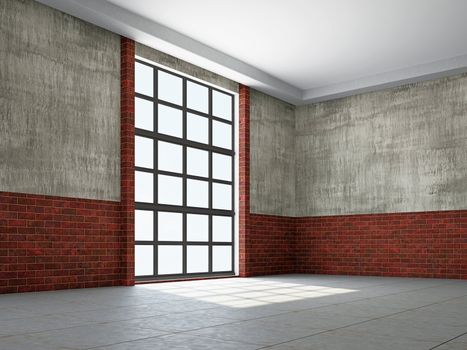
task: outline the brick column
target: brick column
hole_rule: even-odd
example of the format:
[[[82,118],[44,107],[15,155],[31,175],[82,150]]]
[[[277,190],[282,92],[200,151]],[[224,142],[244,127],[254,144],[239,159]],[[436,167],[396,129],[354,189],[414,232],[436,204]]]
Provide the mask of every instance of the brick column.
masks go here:
[[[239,259],[240,267],[240,276],[245,277],[249,275],[248,268],[248,239],[250,208],[250,88],[240,84],[239,89],[240,98],[239,121],[239,195],[240,199],[239,208],[239,249],[240,255]]]
[[[121,215],[122,223],[121,227],[122,231],[122,267],[123,277],[122,284],[129,286],[134,285],[135,281],[134,272],[134,78],[135,56],[135,41],[121,36],[121,142]]]

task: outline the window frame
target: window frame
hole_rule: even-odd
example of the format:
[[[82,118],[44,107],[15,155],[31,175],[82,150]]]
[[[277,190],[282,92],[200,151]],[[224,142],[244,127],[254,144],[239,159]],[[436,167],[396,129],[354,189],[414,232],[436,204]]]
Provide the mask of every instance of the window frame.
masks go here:
[[[135,127],[135,137],[140,136],[153,140],[153,169],[147,168],[134,165],[134,171],[153,174],[153,203],[135,201],[135,210],[142,210],[153,211],[153,241],[146,241],[135,240],[135,246],[153,245],[153,275],[135,276],[136,281],[158,280],[199,277],[231,276],[235,274],[235,254],[236,242],[235,225],[236,221],[235,212],[236,185],[235,136],[235,95],[231,93],[200,81],[137,58],[135,58],[135,63],[145,65],[153,69],[153,96],[144,95],[135,91],[135,98],[146,100],[153,103],[153,131]],[[182,213],[182,241],[158,241],[158,211]],[[182,247],[182,273],[158,275],[158,247],[164,245],[174,245]],[[158,204],[158,175],[174,176],[182,179],[182,205]],[[182,172],[178,173],[170,171],[158,170],[158,141],[167,142],[182,146]],[[158,120],[159,104],[182,111],[182,138],[159,133],[158,128]],[[173,75],[182,79],[182,106],[158,98],[158,71]],[[187,179],[199,180],[208,182],[208,208],[192,207],[187,206]],[[208,241],[187,241],[187,214],[199,214],[208,215]],[[208,246],[208,272],[187,273],[187,246]],[[208,151],[208,177],[187,174],[187,148],[193,148]],[[207,118],[208,122],[208,144],[192,141],[187,139],[187,113]],[[187,107],[187,88],[188,82],[198,84],[208,89],[208,110],[207,114]],[[226,216],[231,218],[231,242],[213,242],[213,216]],[[227,181],[213,178],[213,153],[231,156],[231,180]],[[231,185],[231,210],[213,208],[213,183]],[[227,271],[213,271],[213,250],[214,246],[231,246],[231,269]],[[230,126],[231,130],[231,150],[213,145],[213,121],[221,122]],[[231,116],[230,120],[219,117],[213,115],[213,90],[231,97]]]

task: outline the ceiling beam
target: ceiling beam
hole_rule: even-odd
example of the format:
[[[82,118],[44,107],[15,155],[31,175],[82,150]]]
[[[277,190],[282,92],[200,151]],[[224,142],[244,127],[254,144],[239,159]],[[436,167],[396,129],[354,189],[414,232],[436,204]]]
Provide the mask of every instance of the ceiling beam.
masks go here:
[[[306,90],[302,90],[283,81],[255,67],[171,29],[106,1],[84,0],[36,0],[42,3],[101,27],[188,62],[293,104],[300,105],[335,99],[357,94],[391,88],[405,84],[428,80],[467,72],[467,55],[456,57],[354,80]]]
[[[303,91],[257,68],[169,28],[146,18],[130,12],[106,1],[84,0],[37,0],[42,3],[116,33],[124,36],[213,72],[271,95],[295,104],[301,101]]]
[[[467,72],[467,55],[456,57],[424,64],[359,79],[355,80],[312,89],[304,91],[302,97],[302,101],[298,104],[306,104],[313,103],[340,98],[357,94],[381,90],[417,82],[435,79]]]

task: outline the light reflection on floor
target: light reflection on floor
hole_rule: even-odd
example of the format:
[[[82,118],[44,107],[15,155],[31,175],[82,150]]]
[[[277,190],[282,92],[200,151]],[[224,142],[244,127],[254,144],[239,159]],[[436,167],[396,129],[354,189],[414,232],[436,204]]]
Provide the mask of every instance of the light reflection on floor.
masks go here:
[[[246,308],[301,300],[315,298],[326,297],[334,295],[355,292],[358,290],[323,286],[255,279],[241,278],[235,278],[233,279],[206,280],[148,284],[139,287],[158,291],[178,296],[235,308]]]

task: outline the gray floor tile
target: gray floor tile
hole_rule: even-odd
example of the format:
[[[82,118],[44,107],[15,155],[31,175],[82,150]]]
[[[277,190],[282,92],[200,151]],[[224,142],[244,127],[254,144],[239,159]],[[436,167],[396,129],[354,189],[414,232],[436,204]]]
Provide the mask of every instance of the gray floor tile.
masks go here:
[[[59,347],[68,347],[74,349],[84,349],[101,346],[151,337],[154,337],[166,334],[165,332],[154,330],[123,327],[115,326],[111,324],[96,324],[64,329],[31,334],[28,338],[35,341],[39,346],[48,345]]]
[[[354,276],[294,275],[281,275],[253,278],[235,278],[140,285],[133,287],[116,287],[5,295],[0,295],[0,350],[85,349],[91,347],[115,349],[252,349],[274,346],[278,349],[362,350],[369,349],[428,349],[461,334],[467,330],[467,281],[432,279],[391,278]],[[466,335],[443,344],[440,349],[467,349]]]
[[[441,323],[434,320],[430,322],[426,322],[423,320],[406,320],[390,318],[383,318],[381,319],[375,320],[346,328],[349,331],[354,331],[371,335],[375,335],[409,339],[417,341],[427,341],[440,343],[460,334],[464,332],[466,328],[465,326],[452,326]]]
[[[322,309],[317,309],[315,310],[311,310],[295,312],[292,312],[276,316],[267,317],[257,321],[259,324],[269,328],[293,327],[297,329],[320,329],[327,330],[334,329],[358,323],[366,320],[370,318],[359,317],[351,315],[337,315]]]
[[[280,342],[292,340],[323,331],[324,330],[307,328],[309,329],[298,328],[291,326],[283,325],[278,328],[277,326],[265,325],[260,321],[246,321],[241,323],[224,325],[206,328],[189,332],[187,333],[189,334],[202,336],[219,340],[235,341],[240,340],[250,344],[265,345],[272,345]]]
[[[87,324],[88,323],[79,320],[70,315],[65,315],[57,314],[59,315],[47,316],[41,316],[26,318],[6,320],[0,321],[0,335],[16,335],[60,329]]]
[[[72,349],[72,348],[51,344],[46,342],[40,343],[34,338],[30,336],[20,335],[15,336],[0,337],[0,350],[68,350]]]
[[[369,336],[362,333],[356,333],[343,330],[337,330],[320,334],[267,348],[271,350],[428,350],[438,343],[433,342],[416,341],[391,337],[379,336]]]
[[[259,346],[236,341],[220,341],[215,339],[196,336],[191,336],[183,334],[175,334],[156,338],[151,338],[135,341],[113,345],[111,346],[98,348],[98,350],[165,350],[172,349],[177,350],[181,349],[190,350],[251,350],[258,349]]]
[[[465,343],[461,343],[449,342],[435,348],[437,349],[434,350],[466,350],[467,348],[467,344]]]
[[[187,314],[181,313],[179,314],[158,316],[134,319],[111,323],[117,326],[143,328],[159,330],[167,332],[180,332],[193,330],[207,327],[220,325],[233,322],[233,320],[223,318],[209,317],[199,317]]]
[[[127,320],[138,318],[155,316],[167,314],[167,311],[161,311],[156,308],[152,308],[149,306],[144,306],[139,305],[135,306],[130,306],[109,308],[97,310],[83,311],[73,313],[73,317],[82,321],[93,322],[109,322]]]

